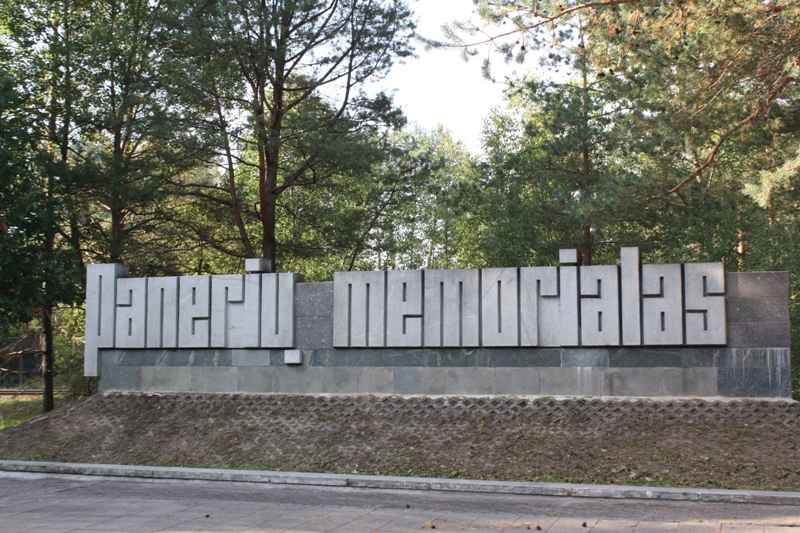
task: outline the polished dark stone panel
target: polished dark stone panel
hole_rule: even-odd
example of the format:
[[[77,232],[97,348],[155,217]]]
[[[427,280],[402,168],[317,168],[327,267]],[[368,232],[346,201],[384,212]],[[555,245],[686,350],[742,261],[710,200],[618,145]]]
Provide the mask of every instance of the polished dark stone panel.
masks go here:
[[[609,350],[604,348],[581,348],[579,349],[561,348],[561,367],[609,367]]]
[[[561,365],[561,348],[540,348],[536,349],[526,348],[498,348],[494,349],[476,349],[476,365],[480,367],[557,367]]]
[[[749,322],[783,322],[789,320],[789,315],[788,298],[765,297],[759,298],[747,298],[729,297],[727,300],[727,317],[728,323]]]
[[[718,392],[719,396],[736,397],[791,397],[790,370],[787,368],[746,368],[718,368]]]
[[[751,298],[755,299],[772,297],[781,298],[788,302],[789,290],[789,279],[788,272],[731,272],[726,275],[726,293],[728,298]]]
[[[630,347],[628,348],[614,348],[610,349],[609,360],[609,366],[614,367],[679,367],[683,366],[682,350],[671,348],[646,348],[648,347],[636,348]]]
[[[789,347],[791,343],[790,334],[790,325],[788,321],[785,322],[759,322],[747,323],[741,322],[728,324],[728,348],[734,348],[784,347]]]
[[[120,366],[103,364],[101,370],[100,391],[142,391],[142,366]]]
[[[717,361],[728,350],[725,348],[714,347],[710,348],[688,348],[678,351],[681,356],[681,366],[686,368],[691,367],[712,367],[717,366]]]
[[[717,366],[721,367],[738,368],[790,368],[790,348],[734,348],[726,350],[724,354],[717,360]]]
[[[182,349],[166,350],[162,349],[152,350],[116,350],[119,354],[118,365],[123,366],[232,366],[232,353],[230,349]]]

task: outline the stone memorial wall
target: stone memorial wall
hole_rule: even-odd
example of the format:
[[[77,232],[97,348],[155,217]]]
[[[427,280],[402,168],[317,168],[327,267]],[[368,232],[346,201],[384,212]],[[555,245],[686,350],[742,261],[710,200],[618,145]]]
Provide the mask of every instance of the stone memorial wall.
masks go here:
[[[788,278],[787,272],[726,273],[722,263],[642,264],[637,248],[622,248],[620,265],[579,266],[577,250],[561,250],[559,267],[540,267],[335,273],[334,282],[306,283],[299,274],[264,274],[262,260],[246,260],[246,274],[129,279],[123,265],[89,265],[87,273],[87,299],[85,375],[101,375],[100,390],[236,392],[355,393],[495,395],[738,397],[790,397]]]

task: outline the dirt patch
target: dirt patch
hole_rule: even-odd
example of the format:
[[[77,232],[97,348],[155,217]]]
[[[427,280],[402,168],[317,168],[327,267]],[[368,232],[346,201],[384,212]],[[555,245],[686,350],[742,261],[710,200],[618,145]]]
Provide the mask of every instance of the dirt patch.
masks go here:
[[[504,480],[704,487],[800,491],[800,407],[794,402],[681,400],[677,401],[593,399],[354,396],[187,394],[110,394],[96,395],[0,433],[1,459],[253,469]]]

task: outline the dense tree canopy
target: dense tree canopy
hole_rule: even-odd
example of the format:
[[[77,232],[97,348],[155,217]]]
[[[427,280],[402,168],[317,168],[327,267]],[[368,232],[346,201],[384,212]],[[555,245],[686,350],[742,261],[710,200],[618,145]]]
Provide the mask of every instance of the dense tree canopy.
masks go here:
[[[537,68],[507,83],[506,102],[485,120],[482,154],[471,154],[444,129],[428,131],[408,126],[388,95],[369,91],[366,82],[382,77],[397,59],[410,58],[413,18],[404,0],[154,1],[14,0],[0,5],[0,276],[0,320],[5,328],[36,318],[42,330],[80,321],[64,309],[79,300],[85,262],[127,262],[137,275],[241,271],[244,257],[267,257],[274,269],[304,273],[311,280],[330,279],[334,271],[360,269],[479,267],[555,264],[558,248],[580,248],[584,264],[615,262],[620,246],[641,246],[648,261],[723,260],[729,269],[800,271],[800,200],[795,185],[800,167],[800,6],[789,1],[733,0],[589,1],[477,0],[477,19],[450,25],[445,41],[428,43],[489,57],[483,68],[491,76],[493,61],[517,61]],[[800,283],[793,281],[792,318],[800,333]]]

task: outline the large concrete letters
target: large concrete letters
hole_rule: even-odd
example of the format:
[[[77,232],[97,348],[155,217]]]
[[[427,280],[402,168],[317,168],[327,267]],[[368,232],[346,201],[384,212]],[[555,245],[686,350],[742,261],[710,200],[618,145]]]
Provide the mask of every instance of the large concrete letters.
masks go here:
[[[128,269],[124,265],[109,264],[87,266],[86,340],[84,373],[88,376],[98,376],[98,350],[102,348],[136,349],[151,348],[292,348],[294,344],[294,287],[303,278],[294,274],[263,274],[167,277],[159,278],[127,278]]]
[[[338,272],[333,278],[333,347],[349,347],[551,347],[725,345],[727,341],[724,264],[709,263],[642,265],[638,248],[622,248],[620,265],[581,266],[578,250],[561,250],[557,267],[496,268],[465,270]],[[99,349],[252,348],[294,348],[295,284],[303,280],[299,275],[263,273],[271,266],[263,260],[248,260],[245,275],[216,275],[152,278],[127,278],[127,268],[121,265],[90,265],[87,270],[87,291],[85,375],[97,376]]]

